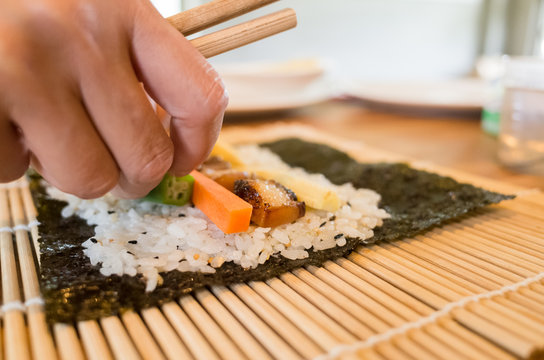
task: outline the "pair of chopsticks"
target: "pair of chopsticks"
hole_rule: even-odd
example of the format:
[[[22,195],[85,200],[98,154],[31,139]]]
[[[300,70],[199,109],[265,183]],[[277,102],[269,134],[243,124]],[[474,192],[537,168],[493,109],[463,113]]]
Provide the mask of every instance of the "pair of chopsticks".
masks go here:
[[[255,19],[190,40],[192,44],[207,58],[226,52],[295,27],[297,23],[296,14],[293,9],[285,9]],[[167,19],[176,29],[186,36],[190,35],[218,24],[252,11],[278,0],[215,0],[172,16]]]

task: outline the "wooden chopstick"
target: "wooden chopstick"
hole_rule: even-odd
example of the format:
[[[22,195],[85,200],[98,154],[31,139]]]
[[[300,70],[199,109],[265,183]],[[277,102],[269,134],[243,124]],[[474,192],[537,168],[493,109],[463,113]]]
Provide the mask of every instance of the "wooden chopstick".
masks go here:
[[[295,27],[297,23],[296,14],[293,9],[285,9],[274,13],[246,22],[191,40],[191,43],[207,58],[220,54],[287,30]]]
[[[231,19],[252,11],[279,0],[215,0],[190,9],[167,18],[168,21],[179,31],[186,36],[190,35]]]
[[[246,22],[193,39],[191,43],[207,58],[226,52],[295,27],[297,23],[296,12],[291,9],[285,9]],[[215,0],[205,4],[174,15],[167,19],[176,29],[186,36],[226,21],[269,4],[278,0]]]

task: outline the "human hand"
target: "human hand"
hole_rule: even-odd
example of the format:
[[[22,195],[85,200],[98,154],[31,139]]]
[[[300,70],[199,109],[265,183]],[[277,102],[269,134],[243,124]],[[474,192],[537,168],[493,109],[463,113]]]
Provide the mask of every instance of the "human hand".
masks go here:
[[[11,181],[23,175],[30,163],[50,183],[62,190],[86,198],[98,197],[113,189],[117,195],[134,198],[143,196],[159,183],[169,168],[175,175],[184,175],[204,160],[217,138],[228,99],[218,75],[195,48],[179,33],[167,23],[147,0],[126,1],[118,0],[3,0],[0,4],[0,162],[0,182]],[[154,112],[140,83],[144,84],[146,92],[172,116],[169,137]]]

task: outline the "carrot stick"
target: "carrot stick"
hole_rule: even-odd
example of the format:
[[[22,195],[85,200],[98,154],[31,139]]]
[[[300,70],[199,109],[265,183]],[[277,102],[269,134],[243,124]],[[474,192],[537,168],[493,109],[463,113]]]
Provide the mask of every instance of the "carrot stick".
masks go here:
[[[252,212],[252,205],[243,200],[220,185],[211,179],[194,170],[190,174],[195,179],[192,196],[192,202],[198,208],[226,234],[247,231],[249,226]]]

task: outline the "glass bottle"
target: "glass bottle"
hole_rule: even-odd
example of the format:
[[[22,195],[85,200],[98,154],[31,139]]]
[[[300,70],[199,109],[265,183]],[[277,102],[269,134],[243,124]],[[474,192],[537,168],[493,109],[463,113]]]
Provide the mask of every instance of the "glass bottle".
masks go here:
[[[544,60],[539,58],[512,58],[507,63],[504,83],[505,87],[501,112],[498,157],[503,164],[517,171],[544,175]]]

